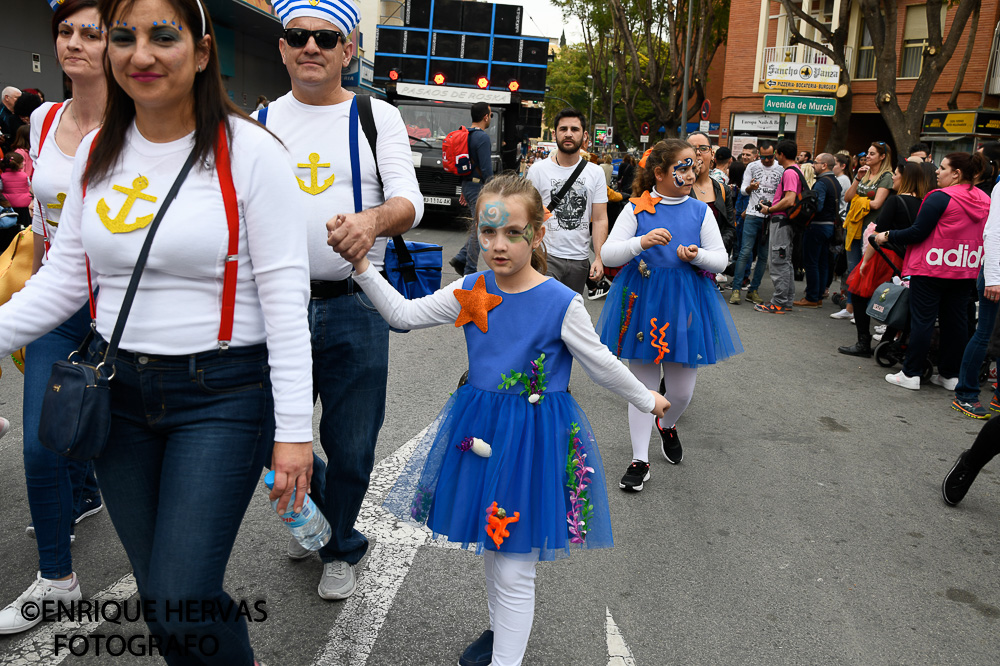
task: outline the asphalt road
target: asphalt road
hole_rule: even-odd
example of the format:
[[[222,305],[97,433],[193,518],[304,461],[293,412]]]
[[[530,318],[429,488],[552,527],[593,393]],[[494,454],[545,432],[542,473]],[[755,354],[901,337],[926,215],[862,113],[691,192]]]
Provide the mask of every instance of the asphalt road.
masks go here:
[[[694,401],[678,425],[686,457],[675,467],[654,455],[651,479],[640,494],[625,494],[616,486],[630,459],[624,401],[593,384],[578,367],[570,387],[588,414],[602,448],[616,544],[612,550],[580,554],[538,567],[536,620],[524,663],[549,665],[766,664],[997,664],[1000,658],[996,635],[1000,613],[1000,580],[993,572],[999,556],[1000,478],[995,465],[987,467],[960,508],[943,505],[938,486],[958,453],[969,446],[981,425],[950,409],[951,394],[933,385],[912,393],[887,384],[875,362],[838,355],[835,346],[855,340],[851,324],[829,319],[833,306],[781,316],[758,314],[747,304],[730,306],[747,352],[700,373]],[[235,599],[266,600],[267,620],[249,625],[257,658],[272,666],[322,664],[386,666],[456,663],[459,653],[488,625],[481,557],[428,540],[430,535],[398,525],[380,509],[380,500],[419,433],[437,414],[467,363],[461,330],[444,326],[392,337],[387,414],[377,447],[378,468],[362,519],[373,545],[359,569],[359,593],[347,602],[324,602],[314,592],[322,569],[318,559],[292,563],[283,555],[288,534],[269,508],[263,483],[247,513],[227,573],[227,588]],[[0,412],[16,425],[0,444],[0,603],[9,603],[29,585],[37,569],[36,543],[23,532],[29,520],[21,462],[20,377],[7,358],[0,386]],[[105,511],[79,525],[72,555],[86,597],[124,600],[132,593],[127,560]],[[29,633],[0,639],[0,664],[100,663],[159,664],[159,658],[124,656],[54,654],[55,633],[84,633],[129,636],[146,632],[142,624],[45,625]],[[444,244],[446,260],[465,239],[455,226],[430,221],[408,237]],[[603,302],[587,303],[595,320]]]

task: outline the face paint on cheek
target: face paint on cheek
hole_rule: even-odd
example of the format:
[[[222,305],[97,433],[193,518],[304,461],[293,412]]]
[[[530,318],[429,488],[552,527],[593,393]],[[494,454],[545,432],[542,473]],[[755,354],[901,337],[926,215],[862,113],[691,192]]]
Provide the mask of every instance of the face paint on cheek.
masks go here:
[[[678,161],[673,168],[673,177],[676,187],[683,187],[686,185],[682,177],[677,174],[677,169],[686,167],[690,168],[693,164],[692,158],[686,158],[686,159]]]

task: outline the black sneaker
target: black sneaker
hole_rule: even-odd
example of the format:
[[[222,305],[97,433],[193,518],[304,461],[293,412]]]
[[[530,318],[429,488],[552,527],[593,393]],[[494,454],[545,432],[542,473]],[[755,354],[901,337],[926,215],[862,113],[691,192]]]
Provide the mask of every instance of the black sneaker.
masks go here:
[[[103,508],[103,502],[100,495],[95,495],[95,496],[82,499],[81,502],[80,513],[74,521],[74,524],[78,524],[84,519],[100,512]]]
[[[610,288],[610,285],[606,279],[602,278],[595,286],[594,288],[588,290],[588,300],[597,300],[606,296]]]
[[[954,465],[942,482],[942,496],[947,505],[954,506],[959,504],[968,491],[980,470],[966,464],[966,458],[971,450],[966,450],[959,456]]]
[[[468,646],[459,659],[459,666],[488,666],[492,661],[492,652],[493,648],[494,632],[488,629],[482,633],[480,637],[474,642]]]
[[[649,462],[635,460],[630,465],[620,482],[619,487],[624,490],[638,492],[642,490],[644,486],[644,482],[650,478],[649,467]]]
[[[466,263],[461,261],[455,257],[454,257],[449,260],[449,265],[453,267],[453,268],[459,276],[463,276]]]
[[[661,450],[663,455],[668,462],[675,465],[680,463],[683,458],[683,450],[675,427],[666,428],[662,428],[660,422],[659,417],[656,420],[656,426],[661,437]]]

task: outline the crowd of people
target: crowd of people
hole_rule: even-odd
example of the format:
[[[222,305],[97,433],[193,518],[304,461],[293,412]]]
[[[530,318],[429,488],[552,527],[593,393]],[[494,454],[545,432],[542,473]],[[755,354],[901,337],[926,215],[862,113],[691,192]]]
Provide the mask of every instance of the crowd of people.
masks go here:
[[[223,578],[236,535],[264,468],[273,470],[278,514],[301,511],[307,493],[331,525],[331,539],[316,552],[291,537],[286,548],[289,559],[321,558],[320,598],[342,601],[356,592],[356,567],[369,543],[355,525],[369,482],[387,397],[389,327],[462,326],[470,368],[385,500],[392,512],[483,553],[489,627],[459,656],[462,666],[516,666],[522,661],[534,619],[536,563],[612,544],[603,462],[586,416],[567,389],[574,358],[597,383],[626,399],[632,458],[618,486],[635,494],[651,479],[649,445],[654,432],[669,465],[684,460],[677,422],[693,399],[698,370],[744,351],[721,286],[731,281],[730,305],[751,301],[758,312],[776,314],[820,306],[843,277],[842,308],[830,316],[854,320],[858,335],[841,353],[871,357],[873,336],[906,349],[903,369],[886,380],[919,389],[936,320],[941,322],[933,382],[956,392],[954,408],[977,419],[988,415],[978,398],[980,373],[1000,301],[1000,268],[990,196],[1000,160],[995,143],[979,154],[951,153],[934,170],[921,143],[898,165],[886,143],[875,142],[863,156],[804,153],[790,140],[714,149],[706,133],[656,142],[640,160],[626,154],[615,175],[611,157],[585,151],[589,136],[585,114],[566,108],[554,117],[555,150],[525,155],[526,173],[493,174],[487,135],[492,111],[487,103],[472,104],[468,146],[473,169],[461,186],[474,225],[461,252],[449,261],[461,278],[421,299],[406,300],[384,274],[387,239],[414,227],[424,215],[406,128],[394,106],[344,90],[340,77],[356,46],[348,38],[361,19],[357,0],[274,3],[285,32],[278,45],[291,91],[245,115],[225,95],[212,22],[201,0],[65,0],[54,7],[52,34],[59,63],[72,83],[73,97],[57,103],[9,88],[3,91],[3,194],[31,242],[34,275],[0,309],[0,352],[26,347],[23,411],[25,483],[39,563],[35,581],[0,613],[0,635],[27,631],[39,623],[21,612],[27,603],[70,602],[83,597],[70,552],[75,523],[107,507],[144,602],[161,609],[193,600],[227,606]],[[74,461],[43,446],[38,433],[49,368],[75,351],[91,364],[112,363],[110,430],[102,452],[91,462]],[[180,637],[214,637],[217,651],[163,654],[168,664],[256,664],[244,616],[157,614],[146,624],[164,646]],[[866,308],[882,280],[909,277],[909,325],[873,333]],[[996,448],[986,429],[944,480],[944,500],[956,505]],[[312,451],[315,399],[323,406],[318,435],[326,461]],[[795,221],[806,193],[814,193],[815,211],[807,225]],[[971,341],[968,304],[978,278],[980,307]],[[584,306],[584,295],[606,299],[596,326]],[[775,289],[768,303],[758,294],[767,266]],[[161,226],[147,265],[136,258]],[[188,520],[211,502],[212,523]],[[796,278],[805,280],[805,294],[796,301]]]

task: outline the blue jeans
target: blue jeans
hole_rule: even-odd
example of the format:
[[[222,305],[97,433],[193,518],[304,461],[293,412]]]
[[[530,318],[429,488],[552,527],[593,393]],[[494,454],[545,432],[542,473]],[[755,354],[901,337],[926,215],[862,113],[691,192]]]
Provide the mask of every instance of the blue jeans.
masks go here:
[[[471,275],[477,272],[480,249],[477,226],[476,211],[477,200],[482,187],[482,183],[475,183],[470,180],[464,180],[462,184],[462,192],[468,205],[472,222],[472,228],[465,245],[454,257],[465,264],[464,275]]]
[[[938,374],[943,378],[953,378],[958,377],[964,350],[968,341],[967,316],[967,304],[974,279],[949,279],[917,275],[910,278],[910,329],[909,343],[903,366],[903,372],[908,377],[920,376],[925,366],[931,342],[935,321],[939,322]]]
[[[141,598],[153,606],[154,617],[146,618],[150,632],[166,646],[171,636],[183,645],[187,635],[206,648],[185,654],[163,654],[168,665],[208,664],[250,666],[254,659],[244,618],[180,615],[176,610],[179,604],[213,602],[225,609],[232,601],[223,588],[226,566],[244,514],[258,484],[264,465],[270,462],[274,441],[274,408],[265,344],[180,356],[158,356],[120,351],[115,364],[116,374],[111,383],[112,421],[107,446],[95,463],[109,514],[131,563]],[[98,339],[91,347],[92,359],[103,353],[106,343]]]
[[[749,287],[749,291],[755,291],[759,289],[767,265],[769,248],[762,230],[767,222],[766,218],[747,214],[743,226],[741,247],[734,269],[734,279],[733,288],[738,290],[742,282],[740,278],[749,268],[755,240],[757,247],[757,261]]]
[[[958,376],[959,381],[956,390],[956,398],[963,401],[972,402],[979,400],[980,391],[979,372],[986,356],[986,352],[1000,305],[985,298],[984,294],[985,286],[984,274],[981,267],[977,281],[977,288],[979,295],[979,311],[976,331],[965,347]]]
[[[36,535],[39,558],[39,569],[43,577],[53,579],[68,576],[73,572],[70,548],[70,530],[83,499],[100,495],[92,464],[68,459],[43,447],[38,438],[42,402],[54,362],[65,359],[80,346],[90,327],[89,307],[85,306],[61,325],[28,345],[26,349],[23,402],[23,453],[28,504]]]
[[[829,246],[834,230],[833,225],[814,222],[805,229],[803,236],[804,268],[806,275],[806,284],[805,297],[807,301],[817,302],[821,301],[827,284],[827,277],[829,269]]]
[[[332,532],[331,541],[319,551],[323,562],[338,560],[356,565],[368,550],[368,540],[354,526],[369,484],[378,434],[384,419],[388,368],[388,326],[366,295],[359,290],[347,295],[323,300],[311,300],[309,312],[312,341],[314,395],[321,400],[320,440],[329,464],[314,456],[311,497],[330,523]]]

